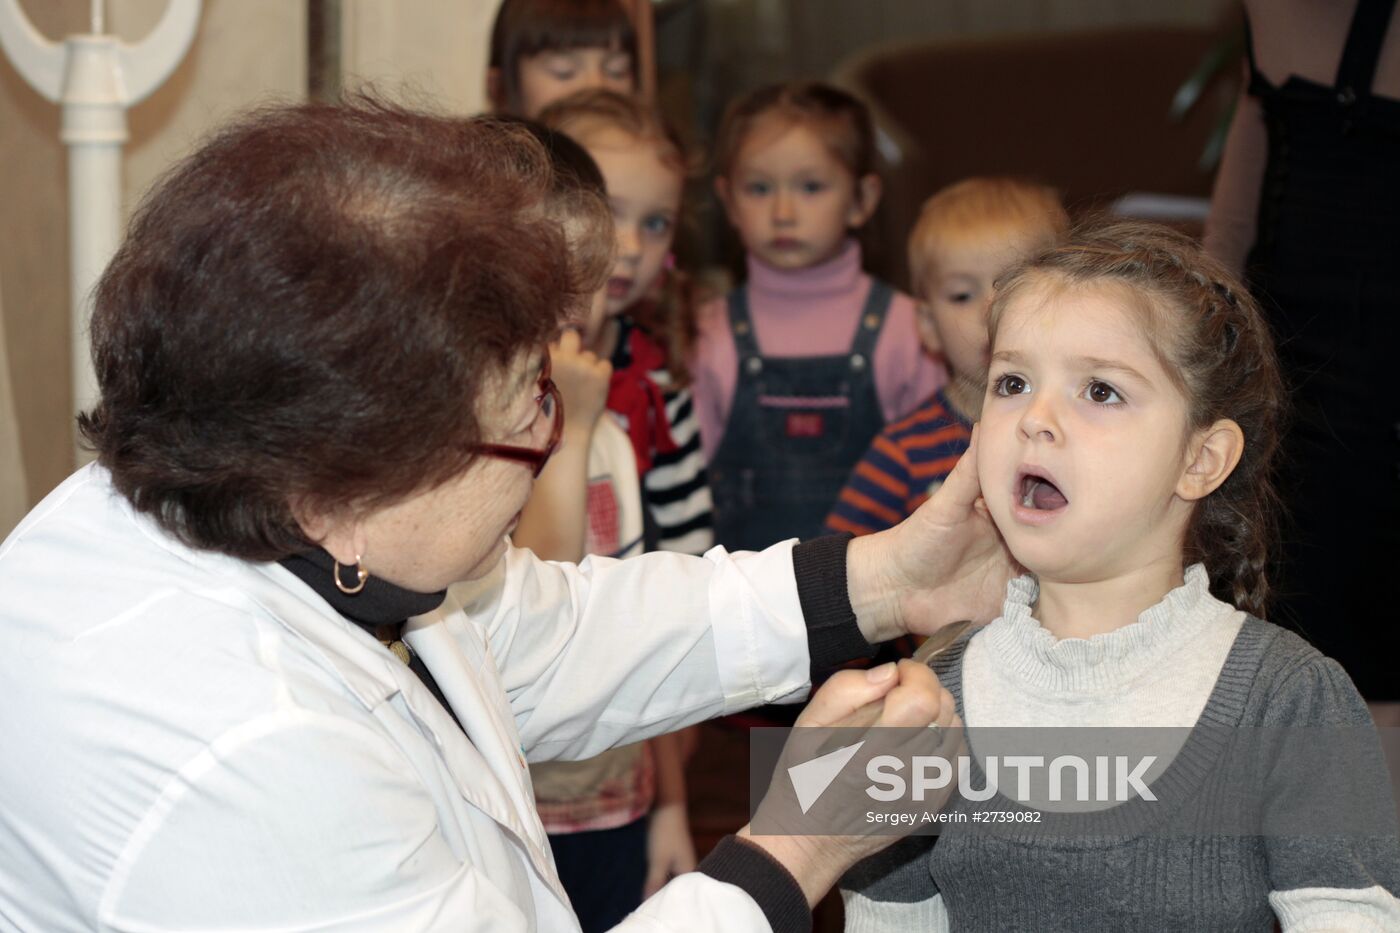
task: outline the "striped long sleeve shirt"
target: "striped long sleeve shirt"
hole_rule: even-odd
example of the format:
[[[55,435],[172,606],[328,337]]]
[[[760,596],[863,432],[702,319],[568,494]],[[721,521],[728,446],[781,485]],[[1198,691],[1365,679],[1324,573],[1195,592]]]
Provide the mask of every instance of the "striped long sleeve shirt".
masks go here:
[[[677,447],[673,452],[652,451],[651,466],[641,478],[643,499],[646,505],[649,547],[700,555],[714,545],[713,506],[701,443],[698,419],[690,389],[674,386],[669,371],[663,367],[649,370],[648,375],[661,391],[670,435]],[[615,370],[630,364],[628,332],[636,325],[629,319],[621,318],[622,330],[612,362]]]
[[[864,535],[892,527],[914,512],[944,480],[970,443],[972,425],[951,406],[943,391],[939,390],[908,416],[885,427],[856,466],[826,521],[826,530]]]

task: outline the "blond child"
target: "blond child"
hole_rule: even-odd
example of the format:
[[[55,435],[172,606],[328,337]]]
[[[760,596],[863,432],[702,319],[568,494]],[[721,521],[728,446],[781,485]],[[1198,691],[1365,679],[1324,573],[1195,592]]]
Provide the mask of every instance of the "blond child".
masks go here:
[[[980,414],[987,359],[987,320],[995,279],[1016,263],[1051,244],[1067,232],[1070,221],[1053,189],[1012,178],[975,177],[947,186],[927,200],[909,239],[908,254],[919,303],[917,324],[925,349],[943,358],[951,380],[906,417],[884,427],[855,468],[826,520],[827,531],[866,534],[891,527],[910,515],[940,485],[969,444],[972,425]]]

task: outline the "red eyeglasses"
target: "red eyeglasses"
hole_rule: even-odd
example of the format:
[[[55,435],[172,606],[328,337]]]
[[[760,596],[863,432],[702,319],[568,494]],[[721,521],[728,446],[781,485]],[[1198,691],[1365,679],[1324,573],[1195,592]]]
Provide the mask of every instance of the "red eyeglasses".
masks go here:
[[[485,456],[523,463],[530,467],[534,477],[538,477],[557,447],[561,437],[563,425],[563,403],[558,389],[551,377],[550,357],[546,350],[538,384],[539,392],[535,399],[540,415],[552,419],[550,434],[545,447],[539,449],[497,444],[479,444],[474,446],[474,451]]]

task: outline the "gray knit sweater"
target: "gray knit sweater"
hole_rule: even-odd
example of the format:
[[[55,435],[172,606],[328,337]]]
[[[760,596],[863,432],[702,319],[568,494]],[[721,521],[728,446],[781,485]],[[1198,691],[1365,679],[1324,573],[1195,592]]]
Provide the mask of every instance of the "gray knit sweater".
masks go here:
[[[1400,931],[1400,842],[1392,825],[1377,837],[1135,836],[1124,838],[1054,838],[945,831],[941,837],[913,837],[856,866],[841,883],[847,901],[848,931],[1076,931],[1273,931],[1276,914],[1285,931]],[[1371,722],[1364,703],[1341,668],[1292,633],[1250,617],[1240,626],[1197,721],[1206,726],[1365,726]],[[936,671],[964,714],[963,669],[969,638],[939,660]],[[1039,637],[1024,608],[1016,620],[1001,619],[975,637],[1006,636],[1009,625],[1020,625],[1019,637]],[[1207,617],[1213,597],[1187,600],[1179,593],[1162,605]],[[1183,635],[1178,612],[1159,613],[1150,623]],[[949,806],[965,810],[998,808],[996,799],[980,804],[958,799]],[[1124,635],[1139,647],[1149,629]],[[1065,725],[1075,724],[1074,703],[1066,703]],[[1204,590],[1204,572],[1198,571],[1187,582]],[[1034,604],[1033,582],[1018,602]],[[1191,807],[1185,796],[1169,806]]]

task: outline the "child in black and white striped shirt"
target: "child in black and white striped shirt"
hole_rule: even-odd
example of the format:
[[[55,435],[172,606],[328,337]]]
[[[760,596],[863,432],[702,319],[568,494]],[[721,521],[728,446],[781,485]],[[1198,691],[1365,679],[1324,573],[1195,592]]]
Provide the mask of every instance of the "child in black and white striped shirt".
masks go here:
[[[646,508],[648,548],[703,554],[713,543],[712,505],[700,443],[698,421],[682,366],[687,340],[694,328],[687,291],[672,262],[670,252],[681,213],[684,184],[688,173],[686,153],[676,136],[653,109],[632,97],[607,90],[583,91],[552,105],[539,115],[542,123],[573,138],[588,150],[604,176],[616,226],[618,249],[613,271],[606,287],[606,320],[589,349],[614,366],[607,408],[632,440]]]

